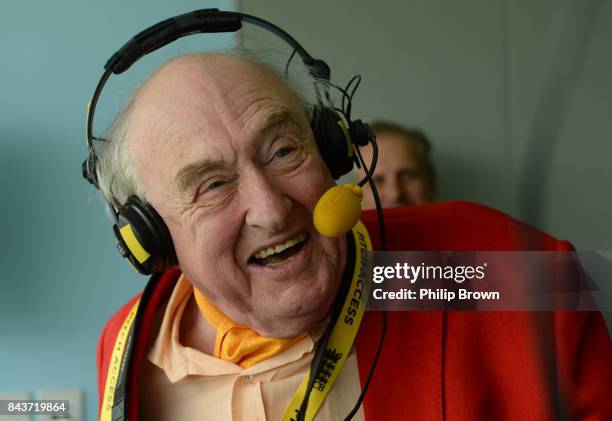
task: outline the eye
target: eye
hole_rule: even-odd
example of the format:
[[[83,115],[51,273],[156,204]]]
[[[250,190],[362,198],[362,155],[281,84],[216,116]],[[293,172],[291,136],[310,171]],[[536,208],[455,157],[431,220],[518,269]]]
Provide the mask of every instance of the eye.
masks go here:
[[[420,175],[420,172],[414,170],[408,169],[404,169],[399,173],[398,177],[401,182],[410,182],[416,178]]]
[[[301,153],[302,149],[297,140],[281,138],[267,151],[263,163],[267,170],[277,174],[288,174],[300,166],[305,160],[307,154]]]
[[[234,172],[226,170],[209,175],[203,179],[193,193],[189,202],[202,208],[213,209],[221,208],[231,200],[236,190],[238,175]]]
[[[215,181],[211,183],[206,186],[205,191],[210,191],[215,190],[221,187],[227,183],[224,181],[222,181],[218,180],[220,181]]]
[[[224,187],[228,182],[227,180],[213,180],[215,181],[210,181],[203,183],[196,193],[196,197],[201,195],[212,194]]]
[[[275,152],[274,157],[278,159],[283,158],[289,155],[297,150],[297,148],[293,147],[282,147]]]

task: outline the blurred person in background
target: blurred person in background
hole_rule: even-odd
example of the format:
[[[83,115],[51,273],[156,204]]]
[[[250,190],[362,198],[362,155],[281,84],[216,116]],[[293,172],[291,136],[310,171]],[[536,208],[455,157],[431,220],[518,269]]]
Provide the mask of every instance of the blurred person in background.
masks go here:
[[[430,203],[434,201],[438,193],[436,175],[431,156],[431,142],[425,133],[418,129],[406,128],[394,123],[383,121],[376,121],[369,125],[377,136],[379,155],[374,178],[380,197],[382,207],[392,207]],[[376,207],[371,189],[365,188],[363,194],[362,205],[364,209],[372,209]],[[372,151],[371,147],[361,149],[366,162],[372,162]],[[359,168],[358,173],[359,178],[364,176],[363,170]]]

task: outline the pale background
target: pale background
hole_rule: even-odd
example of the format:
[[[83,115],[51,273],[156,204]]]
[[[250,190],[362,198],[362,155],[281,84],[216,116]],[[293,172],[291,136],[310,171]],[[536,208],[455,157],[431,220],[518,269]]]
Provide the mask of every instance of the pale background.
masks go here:
[[[136,32],[170,16],[203,7],[235,8],[270,20],[294,35],[312,54],[330,63],[334,81],[344,85],[354,73],[364,77],[354,105],[354,113],[365,120],[384,118],[424,129],[432,137],[442,199],[468,199],[492,205],[572,243],[580,250],[612,249],[611,211],[612,101],[612,2],[580,0],[363,1],[166,1],[160,0],[85,2],[73,0],[6,2],[0,14],[0,166],[1,217],[0,276],[0,392],[28,392],[32,398],[43,388],[77,388],[85,391],[85,419],[94,420],[97,406],[95,378],[95,348],[99,331],[112,312],[143,287],[145,279],[132,272],[115,251],[110,224],[92,190],[80,177],[80,164],[85,157],[84,130],[85,105],[107,58]],[[231,37],[198,38],[160,53],[111,86],[101,103],[100,116],[108,118],[127,97],[131,88],[159,61],[199,45],[233,46],[235,39]],[[260,31],[248,31],[239,38],[239,44],[274,47]]]

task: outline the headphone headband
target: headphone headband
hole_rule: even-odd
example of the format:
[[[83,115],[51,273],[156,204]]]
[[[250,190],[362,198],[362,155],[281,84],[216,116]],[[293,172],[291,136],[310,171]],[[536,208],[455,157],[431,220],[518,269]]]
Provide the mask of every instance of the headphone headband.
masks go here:
[[[306,65],[316,70],[316,76],[330,80],[329,67],[321,60],[314,59],[292,36],[274,24],[254,16],[238,12],[221,11],[216,9],[203,9],[190,12],[167,19],[152,26],[140,32],[117,51],[106,63],[105,69],[109,69],[115,74],[119,74],[125,71],[143,56],[164,46],[182,37],[197,33],[214,33],[235,32],[242,28],[242,21],[258,26],[275,34],[284,40],[294,49]]]

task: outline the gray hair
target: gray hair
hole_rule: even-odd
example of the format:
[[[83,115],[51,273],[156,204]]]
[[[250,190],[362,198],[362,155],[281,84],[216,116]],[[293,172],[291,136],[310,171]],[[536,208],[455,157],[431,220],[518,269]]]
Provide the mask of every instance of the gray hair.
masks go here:
[[[119,208],[123,205],[129,196],[135,195],[146,201],[146,193],[138,178],[128,144],[130,132],[130,121],[133,109],[133,95],[123,109],[118,113],[106,132],[98,154],[97,174],[100,190],[108,202]],[[322,105],[333,106],[333,99],[323,93],[328,92],[329,82],[325,80],[315,77],[303,63],[299,57],[295,57],[290,66],[287,66],[287,56],[271,51],[248,51],[235,49],[228,52],[233,55],[244,58],[265,67],[285,82],[298,98],[306,115],[311,122],[317,118],[317,111]]]

